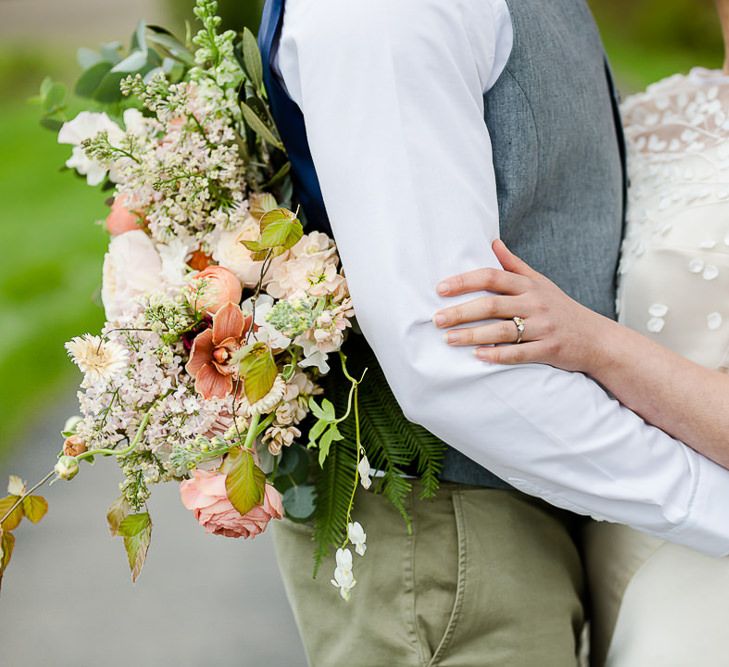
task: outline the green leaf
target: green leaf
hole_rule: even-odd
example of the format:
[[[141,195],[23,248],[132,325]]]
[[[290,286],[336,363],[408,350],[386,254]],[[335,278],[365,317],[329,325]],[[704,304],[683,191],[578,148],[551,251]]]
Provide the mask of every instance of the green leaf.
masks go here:
[[[328,426],[330,422],[323,419],[319,419],[309,431],[309,446],[314,448],[317,444],[317,440]]]
[[[148,26],[147,40],[151,43],[165,50],[172,56],[187,65],[194,66],[194,58],[191,52],[170,32],[164,28],[156,25]]]
[[[53,83],[51,77],[47,76],[43,79],[40,88],[40,95],[41,99],[45,98],[48,94]]]
[[[85,70],[77,82],[74,89],[75,94],[81,97],[88,98],[92,98],[104,77],[108,74],[112,67],[112,63],[101,61]]]
[[[41,126],[52,131],[57,132],[60,130],[64,123],[62,120],[56,118],[48,117],[43,117],[40,121]]]
[[[129,515],[131,508],[129,504],[123,496],[120,496],[110,507],[106,515],[108,526],[112,536],[116,536],[120,535],[119,530],[120,525],[125,518]]]
[[[1,528],[6,531],[12,531],[20,524],[24,515],[22,505],[18,505],[2,524]],[[18,500],[20,496],[14,495],[8,495],[0,500],[0,520]]]
[[[284,151],[284,147],[281,142],[273,133],[260,117],[246,103],[241,102],[241,108],[244,119],[248,126],[265,141],[269,143],[280,150]]]
[[[62,83],[55,82],[50,85],[47,92],[42,101],[42,106],[45,112],[50,114],[64,107],[66,95],[66,88]]]
[[[317,403],[312,395],[309,400],[309,407],[312,413],[318,418],[322,420],[327,421],[324,417],[324,413],[321,407]]]
[[[252,32],[246,27],[243,32],[242,45],[243,58],[245,70],[249,77],[254,87],[258,92],[263,88],[263,72],[261,56],[256,39]]]
[[[11,559],[15,544],[15,537],[11,532],[0,530],[0,585],[2,582],[3,575],[8,566]]]
[[[323,467],[325,461],[329,454],[332,442],[344,440],[344,438],[339,431],[336,425],[332,423],[323,435],[319,441],[319,464]]]
[[[121,43],[117,41],[113,42],[106,43],[101,46],[101,55],[104,60],[113,64],[117,63],[122,59],[120,54],[122,47]]]
[[[309,476],[309,464],[310,458],[306,449],[301,445],[294,443],[291,446],[284,448],[279,465],[276,472],[276,481],[282,480],[286,480],[282,489],[277,484],[277,488],[281,491],[284,491],[292,485],[301,485],[305,483]]]
[[[114,103],[122,101],[123,97],[120,88],[120,83],[126,74],[122,72],[116,72],[112,70],[105,75],[94,92],[93,99],[103,103]]]
[[[286,516],[291,520],[301,522],[309,520],[313,515],[316,509],[316,494],[315,487],[310,485],[304,486],[291,486],[283,495],[282,500]]]
[[[82,47],[77,50],[77,61],[80,67],[85,71],[103,60],[102,55],[91,49],[84,47]]]
[[[267,188],[274,187],[280,183],[289,173],[291,169],[291,163],[287,161],[283,165],[274,175],[274,176],[263,186]]]
[[[132,36],[131,42],[130,51],[139,50],[146,51],[147,47],[146,42],[146,24],[144,20],[140,20],[138,23],[134,33]]]
[[[122,520],[118,527],[118,534],[124,538],[124,544],[127,555],[132,577],[132,581],[135,582],[139,576],[143,567],[151,540],[152,525],[150,515],[146,513],[135,514],[129,515]]]
[[[264,502],[266,476],[255,463],[251,452],[238,449],[234,449],[227,455],[224,467],[226,474],[226,491],[228,498],[232,504],[241,515],[245,515],[255,507],[260,505]]]
[[[240,375],[243,380],[245,395],[251,405],[266,396],[273,386],[278,373],[277,367],[270,349],[265,343],[256,343],[240,363]]]
[[[332,402],[326,398],[322,400],[323,418],[330,422],[336,420],[336,413],[335,408]]]
[[[44,497],[36,495],[24,497],[22,505],[24,515],[33,523],[37,523],[44,517],[48,510],[48,502]]]
[[[147,63],[148,57],[147,51],[138,50],[131,53],[124,59],[113,67],[111,71],[124,73],[126,74],[135,73],[143,69]]]
[[[276,209],[263,215],[260,222],[262,231],[260,243],[267,248],[281,248],[285,250],[292,248],[303,237],[303,227],[300,221],[296,218],[294,214],[286,209]]]

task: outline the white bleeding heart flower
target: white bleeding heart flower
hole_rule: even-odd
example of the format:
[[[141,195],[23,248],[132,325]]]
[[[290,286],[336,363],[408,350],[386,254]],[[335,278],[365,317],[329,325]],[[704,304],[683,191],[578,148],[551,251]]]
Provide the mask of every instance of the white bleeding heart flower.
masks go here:
[[[367,548],[366,541],[366,534],[363,528],[359,522],[356,521],[348,524],[348,537],[354,546],[357,554],[364,557]]]
[[[372,471],[367,457],[363,454],[358,465],[358,472],[360,476],[360,482],[363,488],[366,490],[370,488],[372,484]]]
[[[336,553],[336,561],[337,565],[334,573],[334,577],[331,581],[332,585],[338,588],[341,596],[345,601],[350,599],[352,590],[356,584],[353,573],[352,566],[352,554],[350,550],[339,548]]]

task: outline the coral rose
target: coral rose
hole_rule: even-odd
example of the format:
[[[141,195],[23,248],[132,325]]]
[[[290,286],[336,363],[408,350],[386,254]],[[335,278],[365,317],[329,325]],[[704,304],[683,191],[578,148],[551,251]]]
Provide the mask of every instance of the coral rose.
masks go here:
[[[137,230],[141,228],[140,216],[126,207],[126,203],[127,199],[125,195],[121,194],[115,198],[111,207],[111,211],[106,219],[106,227],[108,232],[113,236],[117,236],[126,232]]]
[[[228,303],[239,304],[242,297],[242,286],[237,277],[229,270],[220,266],[210,266],[196,274],[190,285],[191,292],[190,297],[191,305],[197,310],[203,310],[212,316]]]
[[[254,508],[245,515],[241,515],[233,506],[226,494],[224,474],[195,469],[193,479],[183,481],[180,486],[182,503],[188,510],[192,510],[197,520],[207,532],[228,537],[252,538],[264,532],[271,519],[281,519],[283,515],[283,507],[280,494],[272,485],[266,484],[263,504]]]

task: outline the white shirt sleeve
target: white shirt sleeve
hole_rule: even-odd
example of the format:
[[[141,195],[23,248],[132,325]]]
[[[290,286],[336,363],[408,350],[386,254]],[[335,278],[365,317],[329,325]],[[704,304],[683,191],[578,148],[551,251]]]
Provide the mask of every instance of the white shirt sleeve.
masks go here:
[[[639,418],[585,376],[542,365],[507,367],[479,363],[468,349],[447,347],[430,317],[447,302],[436,295],[435,286],[445,276],[484,266],[499,267],[489,245],[498,235],[498,211],[490,138],[483,119],[483,94],[500,74],[511,46],[511,23],[503,1],[397,0],[288,0],[278,57],[284,82],[305,116],[308,139],[361,328],[372,347],[405,414],[517,488],[575,512],[622,523],[714,555],[729,554],[729,473]]]

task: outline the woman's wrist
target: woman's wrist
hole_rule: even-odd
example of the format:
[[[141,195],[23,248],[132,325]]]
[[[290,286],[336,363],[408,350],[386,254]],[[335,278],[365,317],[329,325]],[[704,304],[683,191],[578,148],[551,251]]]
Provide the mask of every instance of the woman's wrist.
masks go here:
[[[585,307],[582,323],[578,331],[581,341],[580,366],[579,370],[599,380],[609,368],[613,367],[616,361],[615,356],[615,351],[620,348],[619,339],[623,328],[614,321],[586,308]]]

